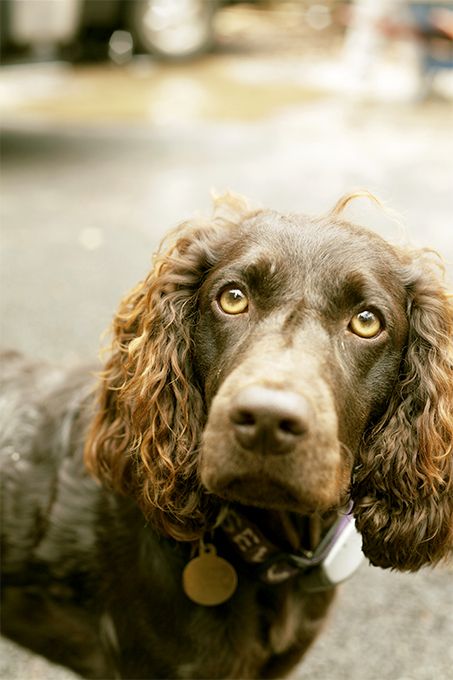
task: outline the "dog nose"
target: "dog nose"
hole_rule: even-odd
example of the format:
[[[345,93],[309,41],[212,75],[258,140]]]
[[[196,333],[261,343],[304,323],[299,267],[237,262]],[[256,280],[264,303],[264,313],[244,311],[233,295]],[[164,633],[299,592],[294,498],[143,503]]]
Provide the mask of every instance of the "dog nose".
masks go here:
[[[310,407],[305,398],[297,393],[257,386],[251,386],[238,393],[235,398],[229,414],[230,419],[236,440],[243,448],[266,454],[279,454],[291,452],[301,438],[305,436],[308,430],[310,415]]]

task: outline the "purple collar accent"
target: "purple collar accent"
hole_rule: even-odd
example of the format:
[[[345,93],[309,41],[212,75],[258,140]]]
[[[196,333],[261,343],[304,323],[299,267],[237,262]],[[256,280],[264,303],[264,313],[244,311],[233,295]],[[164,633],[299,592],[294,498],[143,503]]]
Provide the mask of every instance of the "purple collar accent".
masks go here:
[[[276,584],[281,583],[298,574],[312,570],[322,564],[351,520],[352,502],[342,516],[341,514],[324,537],[314,552],[304,552],[297,554],[282,552],[268,540],[254,524],[231,507],[221,525],[222,530],[233,544],[237,551],[247,563],[258,567],[259,576],[261,580],[268,584]]]

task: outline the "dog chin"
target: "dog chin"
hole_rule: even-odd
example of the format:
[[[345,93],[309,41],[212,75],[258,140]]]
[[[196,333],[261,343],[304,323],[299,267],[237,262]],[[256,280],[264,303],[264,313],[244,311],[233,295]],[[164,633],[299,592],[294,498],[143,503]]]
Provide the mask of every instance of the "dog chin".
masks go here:
[[[237,503],[243,506],[250,506],[265,509],[290,512],[295,512],[299,514],[310,514],[319,509],[317,503],[303,498],[295,489],[270,479],[262,478],[258,479],[253,477],[243,476],[217,480],[212,484],[205,484],[206,488],[212,493],[225,500]]]

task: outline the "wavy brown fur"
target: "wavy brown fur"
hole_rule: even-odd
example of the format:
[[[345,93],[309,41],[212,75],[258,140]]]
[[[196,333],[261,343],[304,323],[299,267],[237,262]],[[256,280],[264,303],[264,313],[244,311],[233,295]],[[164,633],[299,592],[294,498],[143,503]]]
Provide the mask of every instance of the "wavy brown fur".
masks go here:
[[[312,591],[321,582],[319,568],[299,572],[282,581],[263,579],[259,569],[237,553],[218,521],[233,507],[251,526],[235,538],[263,550],[253,524],[280,554],[314,552],[352,497],[366,555],[374,564],[406,571],[439,562],[453,547],[453,447],[452,303],[428,254],[392,247],[377,235],[343,220],[342,210],[361,193],[341,198],[332,212],[320,218],[250,210],[243,200],[230,196],[218,201],[212,221],[185,223],[161,250],[152,273],[123,300],[114,321],[111,352],[102,375],[95,404],[89,369],[49,366],[11,353],[2,358],[4,367],[0,439],[1,484],[3,493],[2,540],[2,619],[6,636],[90,678],[283,678],[298,663],[323,626],[336,587]],[[195,554],[191,541],[211,529],[206,537],[238,573],[237,589],[229,600],[209,608],[193,603],[182,588],[184,570]],[[361,333],[365,311],[378,331]],[[82,449],[88,466],[101,483],[86,474]]]
[[[98,414],[91,425],[85,449],[88,468],[118,491],[133,495],[144,512],[163,532],[180,540],[192,540],[212,524],[217,503],[205,493],[197,477],[197,458],[201,435],[207,415],[191,364],[192,331],[197,321],[197,294],[204,277],[227,252],[230,235],[241,220],[252,215],[243,199],[230,196],[217,201],[214,219],[209,223],[186,223],[178,230],[176,243],[158,257],[154,271],[122,301],[114,322],[112,352],[102,378]],[[400,380],[379,423],[367,435],[360,454],[351,491],[359,530],[363,534],[364,552],[375,565],[413,571],[426,563],[434,563],[446,556],[453,542],[453,416],[452,339],[453,331],[453,305],[427,254],[394,248],[394,254],[400,259],[408,297],[409,339],[401,367]],[[352,199],[368,194],[361,192],[340,198],[331,214],[339,215]]]
[[[166,250],[166,238],[156,259],[154,271],[122,300],[113,324],[113,339],[110,358],[102,375],[99,400],[100,408],[89,431],[85,447],[87,468],[120,492],[133,495],[147,518],[165,533],[179,540],[192,540],[200,536],[212,521],[215,502],[209,503],[197,477],[198,450],[206,417],[205,409],[190,362],[199,288],[204,276],[221,258],[240,219],[251,213],[243,199],[231,195],[217,201],[214,218],[209,224],[186,222],[175,231],[177,241]]]
[[[400,380],[382,420],[368,435],[361,452],[359,468],[352,489],[357,525],[363,536],[364,551],[374,565],[415,571],[425,563],[434,564],[447,555],[453,543],[453,366],[452,349],[453,327],[453,305],[427,253],[422,251],[418,253],[402,252],[401,258],[406,268],[406,282],[408,297],[409,337],[401,368]]]

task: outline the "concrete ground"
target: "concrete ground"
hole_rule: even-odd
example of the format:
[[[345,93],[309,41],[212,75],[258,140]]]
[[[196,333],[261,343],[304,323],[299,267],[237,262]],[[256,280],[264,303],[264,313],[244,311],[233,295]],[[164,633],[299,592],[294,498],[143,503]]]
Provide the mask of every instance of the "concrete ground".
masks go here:
[[[382,61],[372,84],[350,87],[341,68],[339,53],[326,48],[320,51],[230,50],[190,65],[164,66],[142,60],[122,69],[107,66],[72,69],[59,65],[4,68],[1,77],[3,111],[1,319],[1,343],[44,359],[71,362],[96,357],[99,340],[122,294],[148,271],[151,255],[164,232],[196,211],[209,211],[209,190],[230,188],[250,197],[254,202],[286,211],[321,212],[330,208],[342,193],[364,186],[377,194],[401,216],[398,222],[360,201],[350,214],[395,241],[435,247],[446,259],[449,276],[453,277],[453,139],[451,102],[444,99],[452,83],[442,80],[442,97],[414,105],[415,78],[411,59]],[[294,677],[324,680],[447,680],[453,677],[453,590],[451,569],[426,570],[414,575],[393,574],[365,565],[342,589],[327,629]],[[0,651],[0,678],[7,680],[69,680],[72,675],[2,640]]]

